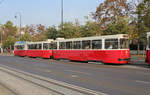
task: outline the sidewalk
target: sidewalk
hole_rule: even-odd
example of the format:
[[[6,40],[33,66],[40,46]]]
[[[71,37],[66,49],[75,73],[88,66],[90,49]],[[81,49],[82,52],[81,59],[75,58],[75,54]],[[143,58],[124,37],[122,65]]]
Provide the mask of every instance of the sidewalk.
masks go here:
[[[131,60],[129,60],[133,63],[137,63],[137,62],[142,64],[145,63],[145,57],[147,56],[139,55],[131,55]]]
[[[14,56],[13,53],[0,53],[1,56]]]
[[[0,85],[0,95],[12,95],[12,94],[9,90],[5,88]]]

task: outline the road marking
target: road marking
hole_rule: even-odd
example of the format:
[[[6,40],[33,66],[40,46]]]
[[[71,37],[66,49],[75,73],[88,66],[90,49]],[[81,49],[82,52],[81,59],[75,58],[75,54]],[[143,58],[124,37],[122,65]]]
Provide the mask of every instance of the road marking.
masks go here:
[[[75,75],[71,75],[72,78],[77,78],[79,76]]]
[[[91,75],[91,74],[84,72],[77,71],[69,70],[63,70],[69,72],[70,72],[83,74],[87,75]]]
[[[150,84],[150,82],[146,81],[135,80],[137,81],[135,82],[146,84]]]
[[[127,65],[120,67],[123,68],[127,68],[134,69],[145,70],[149,70],[149,68],[142,67],[136,66],[132,66],[134,65],[130,66],[132,65]]]

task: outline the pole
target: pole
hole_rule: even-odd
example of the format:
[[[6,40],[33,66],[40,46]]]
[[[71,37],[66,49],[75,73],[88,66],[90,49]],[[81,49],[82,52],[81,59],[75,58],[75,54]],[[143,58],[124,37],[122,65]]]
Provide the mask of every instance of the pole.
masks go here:
[[[22,16],[20,12],[17,12],[15,16],[16,20],[17,18],[17,13],[19,15],[20,19],[19,32],[19,38],[21,38],[21,32],[22,20]]]
[[[20,12],[20,39],[21,37],[21,31],[22,21],[22,17]]]
[[[3,38],[3,32],[1,24],[0,26],[1,38],[1,48],[0,49],[1,53],[3,53],[2,44],[2,38],[3,40],[2,36]]]
[[[63,7],[64,6],[63,3],[64,3],[63,0],[61,0],[61,18],[62,30],[63,32],[63,24],[64,20],[63,22],[64,17],[63,19],[64,14],[63,10],[64,12]]]

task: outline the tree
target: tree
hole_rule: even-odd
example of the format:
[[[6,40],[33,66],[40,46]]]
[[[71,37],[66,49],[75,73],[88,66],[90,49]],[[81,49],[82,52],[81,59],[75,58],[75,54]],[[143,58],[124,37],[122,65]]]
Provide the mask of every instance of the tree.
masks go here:
[[[3,37],[3,41],[7,40],[8,38],[8,36],[13,36],[17,37],[16,33],[17,35],[17,27],[13,25],[14,24],[10,21],[7,21],[9,22],[5,22],[7,23],[3,25],[3,32],[4,30]]]
[[[140,2],[136,8],[137,20],[136,22],[137,30],[138,39],[137,37],[138,45],[138,54],[139,52],[139,47],[140,43],[144,43],[146,46],[146,32],[149,32],[150,30],[150,1],[148,0],[143,0],[141,3]]]
[[[31,41],[43,41],[46,40],[46,36],[45,36],[46,29],[45,26],[40,24],[39,25],[30,25],[25,27],[24,32],[25,33],[25,39],[28,36],[29,38],[31,38]],[[23,36],[24,37],[24,36]],[[24,38],[23,39],[24,39]]]
[[[105,31],[106,33],[110,35],[115,34],[129,34],[131,27],[130,29],[131,25],[130,26],[129,21],[128,17],[117,17],[116,21],[115,21],[107,26],[106,30]]]
[[[100,28],[101,25],[96,23],[96,22],[91,21],[87,21],[85,25],[81,27],[83,28],[82,31],[82,36],[85,37],[94,36],[98,36],[102,34],[101,27]]]
[[[32,41],[45,41],[46,40],[46,36],[45,35],[46,29],[44,25],[38,24],[40,25],[36,25],[36,29],[33,37],[31,38],[33,38]]]
[[[82,27],[76,26],[72,23],[70,22],[65,22],[63,25],[63,30],[60,24],[58,32],[58,37],[67,38],[76,38],[81,37],[81,33],[80,28]]]
[[[45,35],[47,39],[56,39],[57,37],[57,32],[58,32],[55,26],[50,26],[52,27],[48,27],[46,30]]]
[[[20,41],[31,41],[31,35],[27,33],[23,35],[22,35],[20,39]]]
[[[128,6],[127,0],[105,0],[104,3],[102,3],[97,7],[96,12],[92,14],[94,19],[98,22],[100,23],[105,27],[109,24],[115,21],[116,21],[117,17],[120,16],[127,16],[128,14],[129,7]]]
[[[13,36],[11,36],[9,35],[7,39],[7,40],[4,41],[3,45],[4,47],[9,49],[14,46],[14,42],[15,43],[17,39]]]

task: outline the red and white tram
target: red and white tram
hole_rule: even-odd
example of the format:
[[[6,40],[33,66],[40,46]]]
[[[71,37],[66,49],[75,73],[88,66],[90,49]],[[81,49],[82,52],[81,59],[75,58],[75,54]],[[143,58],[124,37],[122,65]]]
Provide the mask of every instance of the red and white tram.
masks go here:
[[[146,56],[146,60],[145,60],[147,64],[150,64],[150,32],[148,32],[147,35],[147,45]]]
[[[15,43],[15,46],[14,55],[23,56],[36,57],[47,58],[51,58],[52,56],[52,39],[51,41],[41,42],[28,42],[20,41]]]
[[[125,34],[119,34],[117,35],[100,36],[90,37],[79,38],[69,39],[59,39],[55,40],[53,46],[54,46],[53,51],[53,58],[56,59],[65,59],[77,61],[87,61],[85,62],[94,61],[99,61],[104,63],[121,64],[125,64],[129,62],[130,56],[129,45],[128,40],[128,36]]]

